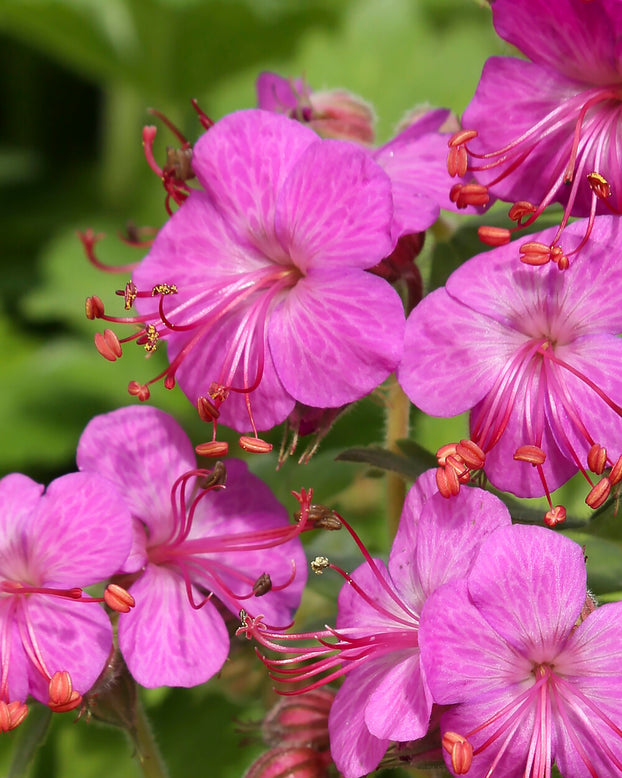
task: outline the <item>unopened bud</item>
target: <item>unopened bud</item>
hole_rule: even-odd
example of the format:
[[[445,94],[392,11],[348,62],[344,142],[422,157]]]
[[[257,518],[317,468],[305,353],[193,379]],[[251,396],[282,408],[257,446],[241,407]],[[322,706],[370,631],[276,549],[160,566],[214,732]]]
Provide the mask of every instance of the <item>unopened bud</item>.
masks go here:
[[[331,761],[328,751],[322,754],[308,747],[280,747],[270,749],[256,760],[245,774],[243,778],[327,778],[327,766]]]
[[[311,690],[298,695],[283,697],[268,713],[262,725],[262,736],[269,746],[285,745],[290,746],[305,746],[320,751],[329,749],[328,715],[335,696],[335,691],[326,687]]]

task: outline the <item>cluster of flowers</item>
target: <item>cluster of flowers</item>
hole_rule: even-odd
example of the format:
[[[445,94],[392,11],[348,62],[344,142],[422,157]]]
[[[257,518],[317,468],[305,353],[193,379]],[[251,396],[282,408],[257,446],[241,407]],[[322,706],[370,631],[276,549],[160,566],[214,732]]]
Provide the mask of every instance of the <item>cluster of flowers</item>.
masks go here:
[[[580,546],[547,528],[514,525],[500,500],[468,482],[485,480],[520,497],[547,496],[550,528],[565,520],[565,506],[554,504],[550,493],[580,470],[589,483],[586,504],[598,509],[622,481],[622,384],[618,371],[622,310],[615,279],[620,262],[622,75],[619,64],[622,6],[618,0],[492,0],[493,23],[501,36],[521,49],[529,59],[492,58],[459,127],[445,109],[412,114],[389,144],[374,147],[371,110],[346,92],[321,93],[266,72],[258,81],[258,108],[240,111],[214,123],[197,108],[205,132],[193,146],[164,118],[180,142],[160,168],[153,153],[155,127],[144,128],[146,159],[165,185],[168,218],[120,294],[130,315],[113,317],[95,295],[85,303],[88,318],[134,325],[134,333],[122,340],[109,328],[94,337],[99,353],[114,362],[131,340],[151,354],[164,340],[169,364],[157,378],[129,384],[128,393],[146,402],[156,381],[181,388],[213,433],[195,452],[219,459],[228,455],[228,444],[218,437],[219,422],[236,429],[245,452],[268,453],[272,445],[257,434],[284,422],[298,435],[322,435],[341,411],[379,386],[392,372],[414,405],[438,417],[470,411],[470,436],[437,451],[438,468],[423,475],[409,493],[387,565],[371,557],[345,520],[299,493],[300,511],[293,525],[267,488],[237,459],[198,469],[191,444],[172,417],[146,406],[131,406],[91,420],[78,444],[78,472],[43,488],[18,474],[0,481],[2,536],[0,547],[0,729],[13,729],[23,718],[28,694],[60,711],[77,706],[105,668],[112,648],[112,625],[100,606],[74,610],[73,602],[104,602],[118,614],[118,646],[132,675],[142,686],[193,686],[218,673],[229,651],[225,613],[243,613],[240,633],[287,657],[263,659],[277,680],[294,682],[309,691],[346,675],[336,695],[320,698],[330,735],[330,750],[295,741],[251,768],[252,778],[271,778],[304,763],[308,776],[325,774],[331,757],[345,778],[357,778],[376,768],[391,745],[392,759],[444,758],[452,774],[549,777],[554,761],[565,776],[622,775],[622,605],[597,607],[587,590],[584,556]],[[350,530],[366,561],[350,575],[320,556],[311,564],[316,573],[331,567],[345,578],[334,628],[298,634],[286,634],[307,577],[299,535],[308,528],[336,526]],[[514,228],[480,227],[480,239],[494,248],[464,263],[442,287],[425,296],[414,260],[441,208],[477,212],[496,199],[509,201]],[[552,201],[564,205],[560,225],[511,244],[512,231],[530,227]],[[82,588],[111,580],[101,598],[86,596]],[[92,262],[97,236],[88,231],[81,237]],[[393,283],[404,287],[408,314]]]

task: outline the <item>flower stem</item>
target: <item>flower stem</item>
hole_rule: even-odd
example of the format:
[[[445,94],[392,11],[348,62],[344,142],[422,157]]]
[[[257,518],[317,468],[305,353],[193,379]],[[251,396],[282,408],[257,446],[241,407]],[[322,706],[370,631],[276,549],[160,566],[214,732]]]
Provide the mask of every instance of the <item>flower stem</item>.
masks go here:
[[[136,755],[144,778],[168,778],[168,772],[157,745],[149,722],[142,703],[139,698],[136,703],[135,722],[135,727],[133,733],[133,737],[136,750]]]

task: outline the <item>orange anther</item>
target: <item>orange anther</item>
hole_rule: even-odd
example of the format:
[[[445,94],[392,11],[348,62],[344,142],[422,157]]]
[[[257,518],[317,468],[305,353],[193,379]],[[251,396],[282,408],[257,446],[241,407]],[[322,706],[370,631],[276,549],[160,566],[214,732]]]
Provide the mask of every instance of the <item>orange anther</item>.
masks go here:
[[[128,393],[133,396],[137,397],[141,402],[148,400],[150,396],[150,391],[148,385],[144,384],[140,384],[136,381],[132,381],[128,383]]]
[[[443,747],[451,756],[453,771],[458,775],[467,773],[471,767],[473,755],[473,748],[469,741],[464,737],[454,732],[448,731],[442,736],[442,743]]]
[[[505,245],[509,243],[511,238],[511,234],[510,229],[484,225],[479,227],[478,228],[478,236],[481,242],[487,245],[494,247]]]
[[[444,467],[439,467],[436,472],[436,481],[439,492],[442,496],[448,499],[453,496],[455,496],[459,493],[460,483],[456,471],[449,464]]]
[[[526,462],[532,464],[533,466],[542,465],[546,459],[546,454],[540,447],[533,445],[525,445],[518,448],[513,455],[514,460]]]
[[[476,130],[465,130],[463,129],[453,134],[448,141],[448,145],[450,148],[462,145],[463,144],[476,137],[477,137],[478,133]]]
[[[600,507],[606,500],[611,490],[611,482],[608,477],[604,477],[591,489],[585,499],[586,504],[593,509]]]
[[[0,732],[7,732],[13,730],[22,723],[28,713],[28,708],[24,703],[17,700],[9,703],[0,700]]]
[[[251,453],[269,453],[273,447],[270,443],[256,437],[248,436],[241,436],[238,441],[241,448]]]
[[[618,459],[612,468],[610,472],[608,477],[610,482],[612,486],[618,484],[622,479],[622,456],[618,458]]]
[[[457,443],[450,443],[442,446],[437,450],[436,455],[438,462],[439,466],[443,467],[446,463],[447,457],[451,455],[455,455],[457,451]]]
[[[203,444],[200,444],[195,447],[195,451],[199,456],[212,457],[223,457],[227,455],[228,451],[228,443],[223,441],[211,441]]]
[[[611,188],[609,183],[605,177],[596,172],[592,172],[586,175],[591,190],[598,198],[603,200],[611,196]]]
[[[97,350],[106,360],[113,362],[122,356],[122,347],[117,337],[113,331],[107,328],[102,335],[102,333],[96,333],[94,339]]]
[[[109,584],[104,592],[104,602],[113,610],[120,613],[128,613],[135,604],[133,596],[124,588],[115,584]]]
[[[566,509],[561,505],[557,505],[551,509],[545,514],[544,521],[546,525],[550,527],[554,527],[558,524],[563,522],[566,518]]]
[[[57,671],[53,675],[49,682],[48,691],[49,696],[48,705],[54,712],[65,712],[74,709],[81,703],[82,699],[81,695],[73,689],[72,683],[70,675],[67,671]]]
[[[587,463],[590,470],[596,474],[601,475],[606,467],[607,459],[607,452],[606,448],[595,442],[590,449],[587,456]]]
[[[538,266],[546,264],[551,260],[551,247],[541,243],[535,242],[528,242],[520,246],[520,261],[526,264],[534,266]]]
[[[508,213],[509,218],[513,221],[519,221],[525,217],[533,214],[536,210],[536,206],[527,201],[518,201],[512,205]]]
[[[104,305],[101,299],[97,296],[86,297],[85,306],[85,314],[87,319],[92,320],[100,318],[104,315]]]
[[[464,146],[455,146],[450,148],[447,160],[447,169],[450,176],[455,176],[462,177],[466,175],[468,164],[468,156]]]
[[[467,439],[462,439],[456,448],[456,453],[465,463],[470,469],[475,470],[481,469],[485,463],[485,454],[479,446],[471,440]]]

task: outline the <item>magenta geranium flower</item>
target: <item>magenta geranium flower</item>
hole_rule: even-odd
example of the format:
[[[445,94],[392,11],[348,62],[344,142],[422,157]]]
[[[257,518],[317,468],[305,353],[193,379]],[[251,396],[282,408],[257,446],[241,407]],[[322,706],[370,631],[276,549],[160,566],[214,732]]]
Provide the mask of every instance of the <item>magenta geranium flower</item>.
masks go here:
[[[136,578],[129,588],[137,606],[119,619],[119,647],[134,678],[145,687],[199,685],[219,671],[229,652],[229,639],[224,620],[214,599],[237,616],[241,608],[253,613],[259,608],[271,624],[283,626],[290,624],[307,576],[302,546],[296,538],[301,526],[289,524],[287,512],[262,482],[248,471],[245,462],[227,459],[225,487],[216,473],[197,468],[191,443],[179,425],[167,414],[151,407],[127,407],[94,418],[85,429],[79,443],[77,461],[81,471],[97,471],[122,489],[135,523],[134,549],[125,570]]]
[[[310,129],[282,115],[250,109],[226,116],[196,141],[191,166],[204,191],[193,190],[155,238],[151,250],[136,269],[126,293],[126,306],[136,305],[139,315],[129,320],[141,324],[137,339],[151,352],[159,340],[166,340],[170,364],[161,377],[169,388],[177,381],[191,401],[200,403],[202,418],[225,423],[240,431],[270,428],[287,418],[297,401],[313,407],[336,408],[365,396],[391,373],[401,357],[404,314],[398,294],[384,281],[366,272],[394,249],[392,185],[387,173],[355,144],[321,139]],[[122,349],[109,330],[98,342],[101,353],[114,360]],[[146,400],[149,386],[132,383],[129,391]],[[262,443],[243,438],[245,448],[262,450]],[[223,454],[224,446],[215,444],[210,453]],[[90,305],[90,313],[101,317],[101,310]]]
[[[622,355],[622,298],[617,284],[611,282],[619,274],[622,228],[619,218],[601,216],[596,220],[589,242],[567,271],[559,273],[553,265],[535,270],[516,263],[511,244],[472,258],[451,275],[446,286],[429,294],[408,318],[405,342],[405,355],[397,377],[411,400],[426,413],[448,417],[470,410],[471,443],[476,455],[473,459],[465,448],[439,451],[445,476],[449,478],[448,493],[458,489],[458,479],[483,466],[493,485],[523,497],[547,495],[581,469],[591,486],[586,500],[592,508],[602,504],[622,475],[619,459],[622,449],[622,385],[619,366]],[[585,227],[579,221],[566,229],[567,246],[580,245]],[[533,237],[544,244],[556,233],[554,228]],[[602,475],[608,466],[614,469],[595,484],[586,470]],[[560,519],[559,510],[547,513],[550,522]]]
[[[565,537],[544,528],[517,525],[499,529],[484,540],[469,577],[440,587],[425,603],[421,618],[420,641],[422,662],[435,702],[453,706],[441,719],[446,761],[453,774],[492,778],[546,778],[554,761],[565,778],[590,778],[622,775],[622,602],[596,608],[586,589],[586,572],[582,547]]]
[[[276,680],[304,682],[311,689],[346,674],[331,708],[329,722],[332,757],[345,778],[359,778],[377,767],[391,741],[412,741],[426,734],[433,702],[420,661],[418,642],[419,617],[426,598],[442,583],[467,574],[482,539],[493,530],[511,522],[505,507],[495,496],[478,489],[463,490],[457,501],[447,502],[436,491],[433,470],[420,477],[408,494],[388,564],[372,559],[355,536],[367,560],[350,576],[322,559],[316,561],[316,568],[333,567],[346,577],[347,583],[340,592],[336,627],[315,633],[288,635],[267,631],[260,620],[248,620],[240,631],[255,638],[267,648],[293,654],[292,658],[280,660],[264,659]],[[315,637],[321,645],[300,647],[295,642]]]
[[[105,581],[122,566],[130,550],[131,538],[131,518],[121,496],[99,475],[74,473],[57,479],[46,488],[24,475],[15,473],[0,479],[0,730],[5,731],[19,724],[26,712],[24,702],[29,695],[58,711],[71,709],[80,704],[81,696],[91,688],[105,666],[112,648],[112,628],[108,617],[96,599],[86,595],[82,588]]]
[[[578,252],[576,244],[570,252],[560,238],[570,216],[591,216],[583,229],[588,237],[594,213],[622,213],[622,177],[619,166],[622,155],[622,75],[620,43],[622,32],[622,7],[618,0],[520,0],[492,0],[493,23],[499,35],[524,53],[528,60],[511,57],[492,57],[486,62],[476,93],[462,116],[466,132],[455,135],[450,153],[450,168],[464,175],[467,164],[481,185],[496,196],[513,203],[509,216],[521,226],[531,224],[549,204],[556,202],[565,206],[561,225],[537,254],[529,250],[523,251],[523,260],[533,265],[553,260],[566,267],[569,254]],[[489,242],[510,239],[510,231],[483,228],[483,238]]]

